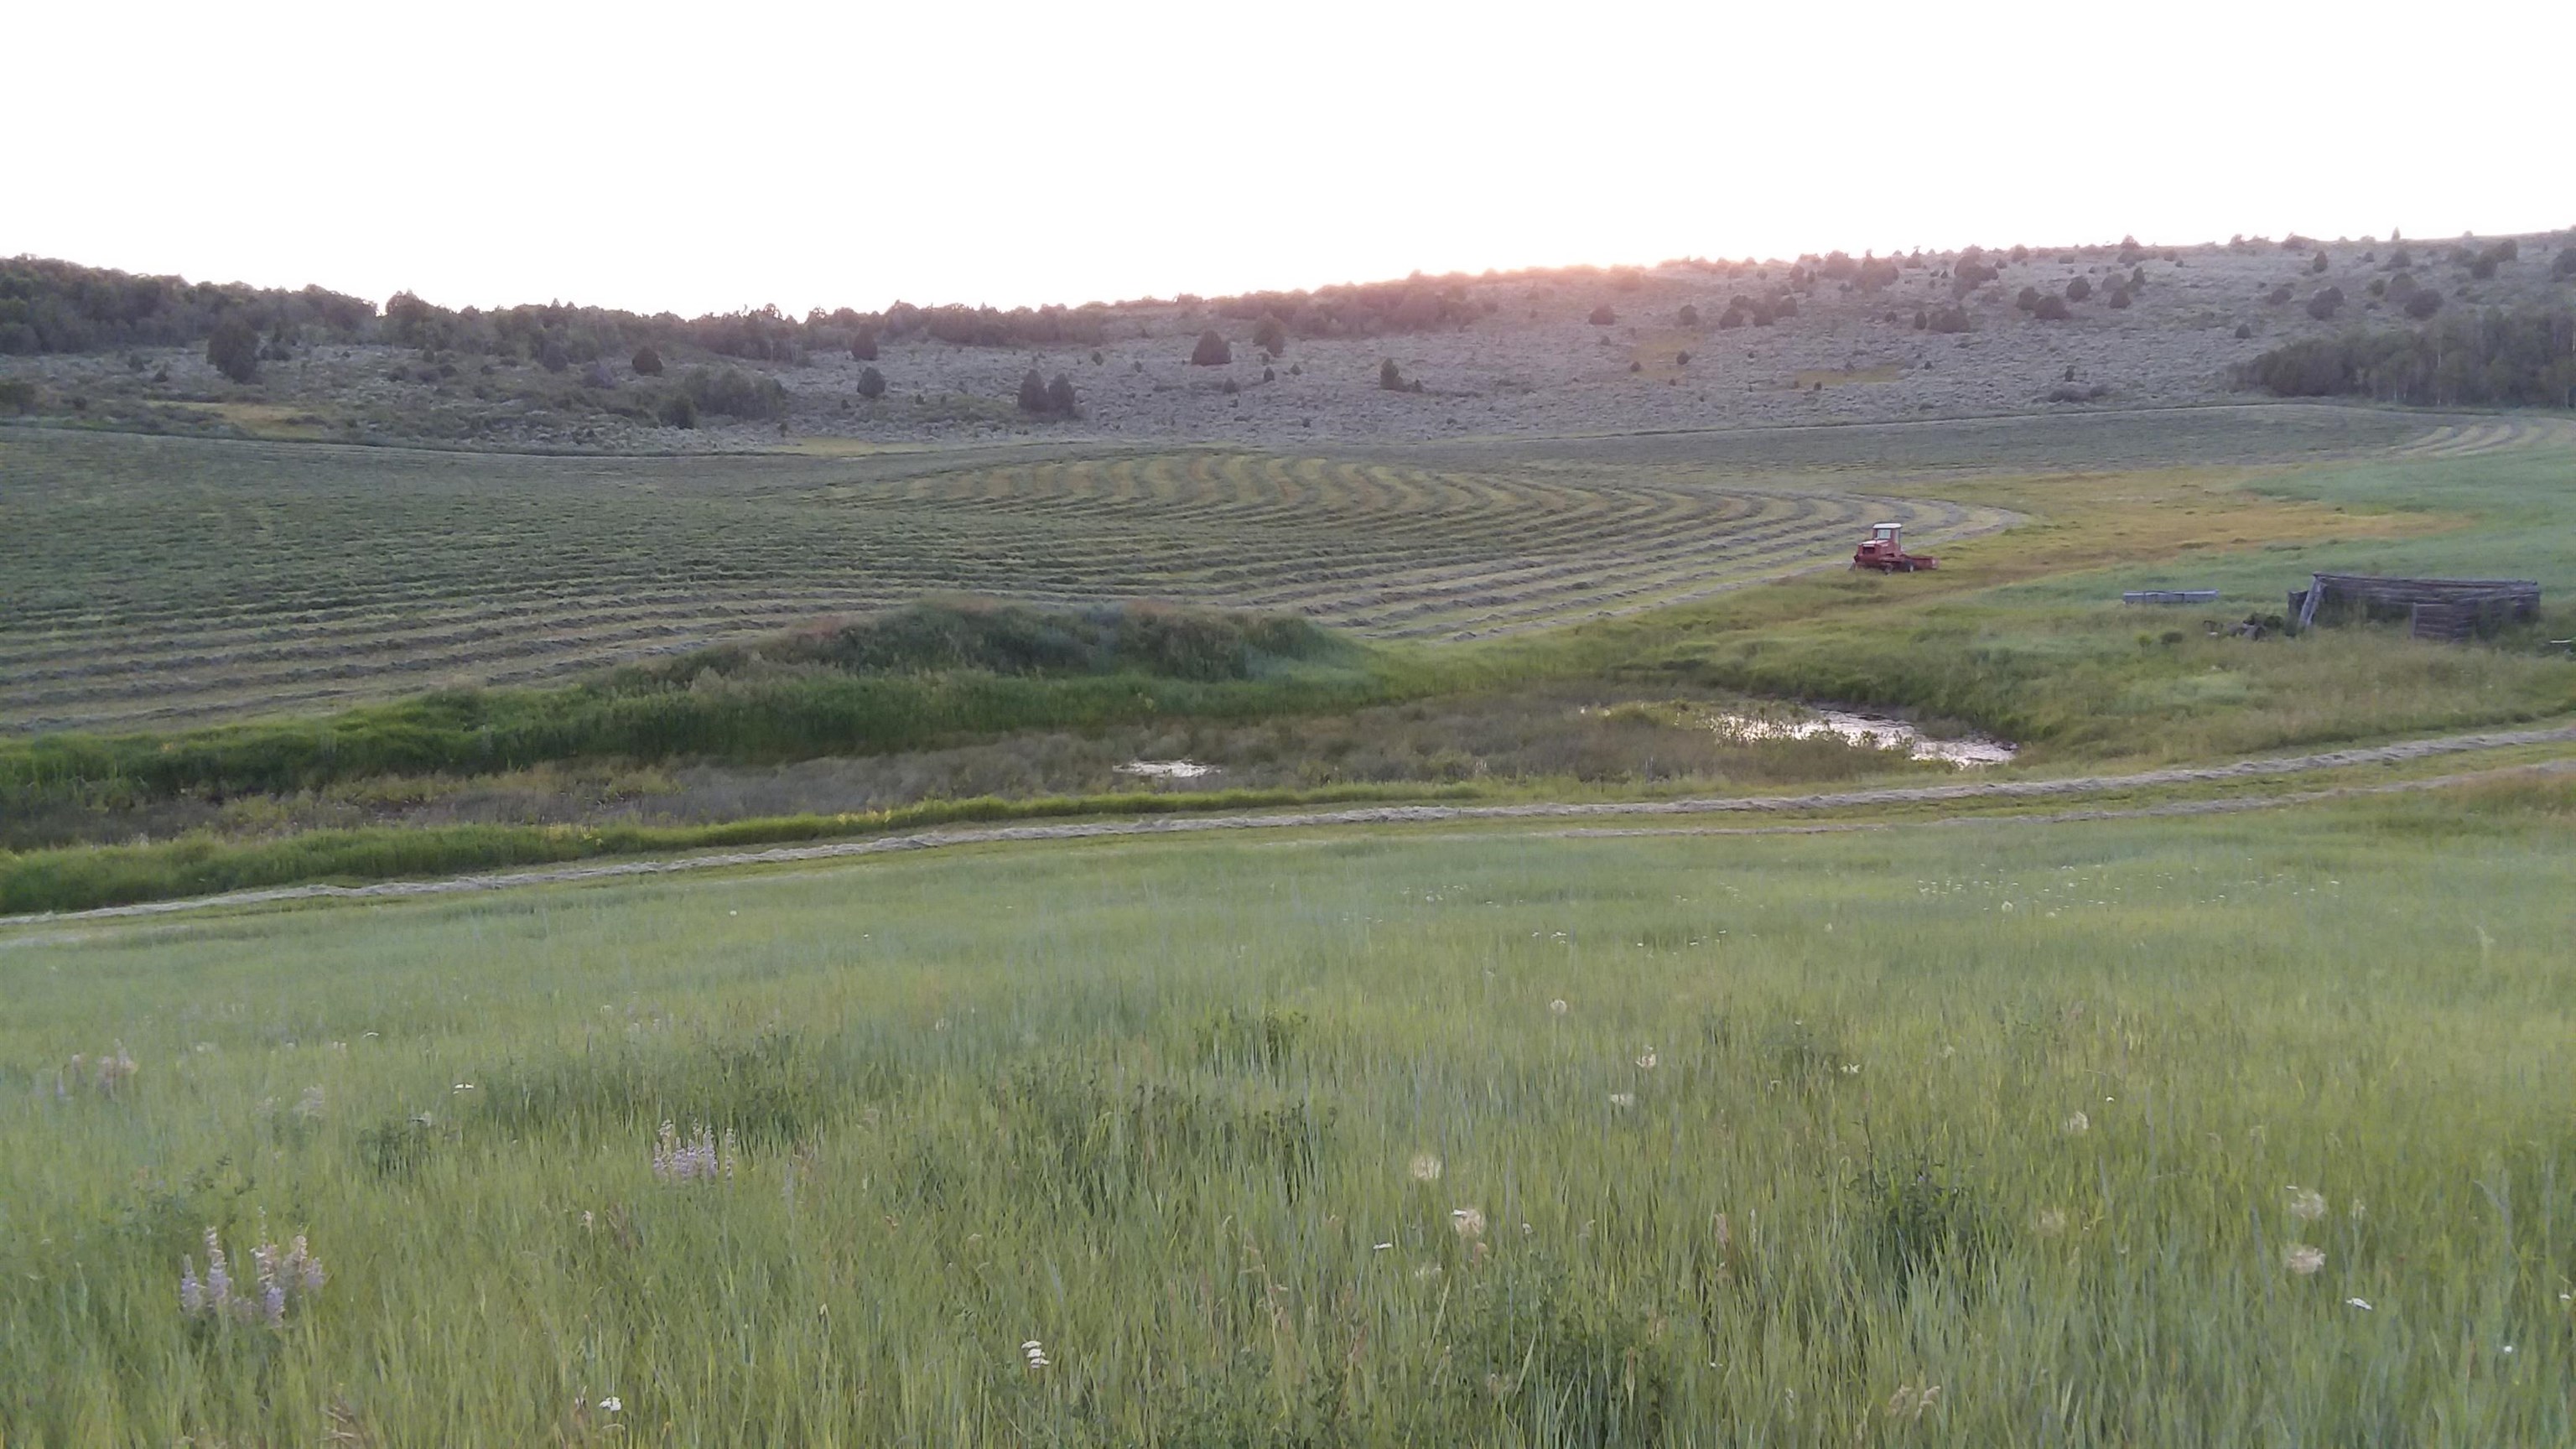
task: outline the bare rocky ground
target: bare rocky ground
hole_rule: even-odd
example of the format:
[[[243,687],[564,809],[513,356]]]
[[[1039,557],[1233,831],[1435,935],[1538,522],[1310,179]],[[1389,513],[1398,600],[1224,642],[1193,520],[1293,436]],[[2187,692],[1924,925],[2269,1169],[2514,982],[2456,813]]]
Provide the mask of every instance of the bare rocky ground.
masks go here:
[[[224,381],[195,350],[0,360],[0,376],[39,376],[50,412],[118,425],[139,416],[161,426],[473,447],[655,453],[811,446],[920,446],[1021,438],[1242,445],[1281,450],[1362,442],[1418,442],[2139,409],[2249,400],[2231,388],[2231,367],[2287,340],[2408,321],[2384,291],[2401,269],[2453,309],[2576,301],[2576,278],[2552,272],[2576,232],[2518,238],[2520,256],[2477,278],[2464,257],[2486,242],[2271,242],[2123,252],[2115,246],[1986,253],[2000,275],[1958,296],[1958,255],[1906,257],[1883,289],[1828,275],[1792,281],[1792,263],[1714,269],[1703,262],[1464,279],[1471,321],[1442,330],[1361,338],[1291,339],[1275,359],[1251,345],[1253,325],[1188,300],[1120,305],[1102,345],[1032,350],[954,346],[917,337],[885,341],[876,363],[890,390],[875,403],[856,395],[861,363],[841,353],[753,366],[778,378],[791,398],[785,421],[681,429],[639,424],[597,408],[601,393],[523,362],[451,359],[444,372],[401,348],[322,346],[267,367],[249,386]],[[1072,378],[1083,416],[1054,424],[1021,419],[1011,404],[1024,371]],[[1772,299],[1787,291],[1797,310],[1766,325],[1719,326],[1731,298]],[[2042,320],[2016,304],[2025,287],[2061,299],[2079,282],[2063,320]],[[1192,341],[1211,326],[1232,344],[1229,364],[1192,366]],[[2309,302],[2331,286],[2346,299],[2330,317],[2311,316]],[[1936,314],[1956,305],[1969,330],[1941,333]],[[1388,359],[1419,392],[1379,386]],[[620,365],[617,387],[639,385]]]

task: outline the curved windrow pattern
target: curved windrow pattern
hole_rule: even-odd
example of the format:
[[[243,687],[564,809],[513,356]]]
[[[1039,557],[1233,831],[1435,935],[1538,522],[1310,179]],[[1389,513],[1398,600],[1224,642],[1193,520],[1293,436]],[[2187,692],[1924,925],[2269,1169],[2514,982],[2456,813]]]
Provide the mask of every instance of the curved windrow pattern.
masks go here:
[[[1957,505],[1714,482],[1570,483],[1497,471],[1441,472],[1371,463],[1196,452],[942,468],[940,459],[544,459],[7,430],[0,434],[0,728],[104,727],[308,708],[443,684],[520,682],[950,591],[1068,603],[1143,598],[1300,612],[1331,625],[1389,638],[1470,639],[1669,603],[1839,557],[1871,521],[1901,519],[1926,541],[1999,525],[2004,514]]]

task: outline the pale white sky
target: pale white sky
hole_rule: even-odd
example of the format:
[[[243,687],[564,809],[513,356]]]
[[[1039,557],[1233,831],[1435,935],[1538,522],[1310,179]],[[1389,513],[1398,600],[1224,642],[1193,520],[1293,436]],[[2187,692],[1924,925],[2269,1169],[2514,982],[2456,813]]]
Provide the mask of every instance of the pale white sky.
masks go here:
[[[2447,6],[2150,0],[2139,4],[1536,5],[1270,0],[1228,3],[834,4],[768,0],[616,3],[22,2],[1,23],[17,142],[0,185],[0,252],[267,285],[318,283],[378,300],[403,287],[450,306],[560,299],[650,311],[954,302],[1006,305],[1304,286],[1454,269],[2118,239],[2178,244],[2246,235],[2489,235],[2576,225],[2576,164],[2568,160],[2576,2],[2513,0]]]

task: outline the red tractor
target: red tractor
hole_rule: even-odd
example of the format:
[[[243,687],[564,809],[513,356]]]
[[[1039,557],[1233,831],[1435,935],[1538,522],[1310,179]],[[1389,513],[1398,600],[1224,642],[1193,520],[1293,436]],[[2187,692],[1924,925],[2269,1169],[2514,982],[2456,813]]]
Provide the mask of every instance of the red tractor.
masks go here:
[[[1939,563],[1935,557],[1909,554],[1904,551],[1901,539],[1903,525],[1899,523],[1880,523],[1873,526],[1871,537],[1859,544],[1854,553],[1852,566],[1856,569],[1873,569],[1883,573],[1925,571],[1937,568]]]

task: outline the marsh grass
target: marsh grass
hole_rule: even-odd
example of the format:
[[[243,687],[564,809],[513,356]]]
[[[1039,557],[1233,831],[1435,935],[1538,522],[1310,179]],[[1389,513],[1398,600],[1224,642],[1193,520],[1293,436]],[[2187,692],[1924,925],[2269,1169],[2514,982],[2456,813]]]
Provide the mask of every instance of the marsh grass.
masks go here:
[[[2561,1443],[2570,1437],[2576,1153],[2564,1110],[2576,982],[2562,946],[2576,799],[2563,787],[2505,787],[2254,817],[1782,839],[1283,838],[994,849],[817,871],[531,891],[487,899],[279,912],[12,942],[0,955],[0,1216],[0,1429],[10,1443],[371,1442],[1950,1444]],[[308,1234],[332,1281],[280,1330],[192,1328],[175,1297],[180,1262],[212,1225],[231,1243]],[[660,1182],[649,1161],[662,1120],[741,1140],[732,1178]],[[44,1088],[69,1053],[118,1040],[139,1066],[117,1098]],[[2324,1252],[2313,1277],[2282,1266],[2292,1242]],[[2325,1197],[2312,1221],[2284,1183]]]
[[[1890,578],[1827,572],[1684,607],[1569,629],[1547,641],[1558,669],[1691,682],[1699,687],[1870,705],[1967,723],[2025,745],[2022,762],[2203,759],[2311,743],[2538,718],[2576,708],[2576,674],[2541,642],[2568,633],[2576,565],[2562,449],[2485,457],[2362,463],[2279,471],[2191,471],[1940,482],[1943,494],[2030,511],[2032,523],[1944,549],[1941,573]],[[2316,570],[2540,579],[2549,606],[2539,625],[2477,648],[2422,645],[2397,628],[2322,629],[2297,640],[2206,638],[2201,622],[2283,612],[2287,592]],[[2218,587],[2220,602],[2196,611],[2122,607],[2124,589]]]

